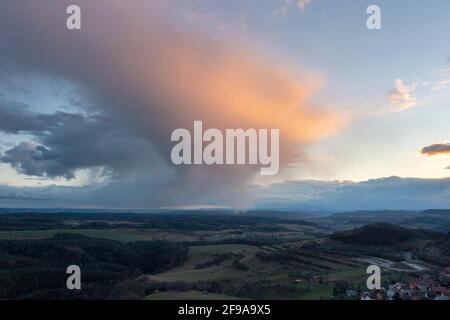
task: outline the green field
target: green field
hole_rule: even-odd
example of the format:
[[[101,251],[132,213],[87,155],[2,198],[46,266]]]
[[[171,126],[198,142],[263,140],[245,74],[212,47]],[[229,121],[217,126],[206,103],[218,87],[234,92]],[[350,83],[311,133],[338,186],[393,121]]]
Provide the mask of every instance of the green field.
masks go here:
[[[304,294],[300,295],[298,299],[301,300],[314,300],[329,299],[332,295],[333,290],[333,286],[328,284],[314,284],[309,287],[310,291],[309,293]]]
[[[329,299],[333,294],[334,282],[340,280],[344,280],[349,282],[353,288],[357,289],[358,284],[364,284],[367,276],[366,277],[365,268],[349,268],[341,271],[337,271],[326,275],[326,278],[331,279],[333,282],[331,283],[312,283],[302,284],[301,287],[311,290],[307,293],[303,294],[298,297],[298,299],[303,300],[312,300]]]
[[[255,246],[236,244],[225,244],[221,245],[214,245],[192,246],[189,249],[189,259],[180,267],[175,268],[163,273],[157,275],[149,276],[149,280],[160,281],[182,281],[193,282],[201,280],[238,279],[242,277],[248,277],[251,273],[237,270],[230,266],[231,261],[227,261],[218,265],[201,269],[196,269],[195,266],[199,263],[209,260],[213,254],[227,253],[242,254],[246,256],[251,256],[259,250],[261,249]]]
[[[166,291],[164,292],[160,292],[149,295],[144,298],[146,300],[242,300],[242,298],[239,298],[221,294],[208,293],[204,293],[199,291],[188,291],[184,292],[172,291]]]

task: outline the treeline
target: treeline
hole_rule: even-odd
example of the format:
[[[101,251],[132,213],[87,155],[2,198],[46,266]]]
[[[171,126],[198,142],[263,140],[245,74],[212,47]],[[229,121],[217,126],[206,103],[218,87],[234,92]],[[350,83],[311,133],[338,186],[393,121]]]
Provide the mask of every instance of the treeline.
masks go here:
[[[226,213],[220,214],[198,213],[187,214],[183,213],[149,214],[123,213],[81,213],[72,212],[68,213],[22,213],[0,214],[0,231],[40,230],[57,229],[104,229],[117,228],[155,229],[175,232],[198,231],[209,231],[229,229],[238,229],[246,231],[275,232],[287,230],[279,224],[301,224],[313,226],[314,223],[297,220],[282,219],[269,217],[245,216]]]
[[[67,234],[56,234],[53,238],[40,240],[12,240],[0,241],[0,299],[12,299],[33,297],[50,298],[89,298],[93,296],[97,298],[107,298],[109,293],[105,288],[111,287],[116,283],[125,279],[132,278],[144,273],[158,273],[182,264],[188,257],[188,248],[184,245],[162,241],[145,241],[131,242],[126,244],[110,240],[89,238],[81,235]],[[69,292],[66,287],[66,268],[70,265],[77,265],[81,268],[83,292]]]
[[[368,225],[348,231],[338,232],[331,236],[331,239],[339,240],[347,244],[367,245],[376,246],[394,246],[411,239],[423,239],[436,240],[444,236],[443,233],[426,230],[407,229],[396,225],[381,223],[377,223]]]

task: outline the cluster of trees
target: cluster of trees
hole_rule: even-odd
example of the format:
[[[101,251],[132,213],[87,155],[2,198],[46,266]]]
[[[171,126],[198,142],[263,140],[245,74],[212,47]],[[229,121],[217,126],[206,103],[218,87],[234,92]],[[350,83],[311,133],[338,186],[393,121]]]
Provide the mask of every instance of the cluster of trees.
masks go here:
[[[188,257],[188,249],[185,245],[161,241],[141,241],[124,244],[116,241],[101,239],[96,239],[74,234],[56,234],[53,238],[40,240],[10,240],[0,241],[0,299],[9,299],[33,297],[43,297],[48,293],[52,298],[59,297],[65,298],[69,296],[84,297],[88,295],[107,297],[109,293],[105,289],[124,279],[131,278],[143,273],[158,273],[182,264]],[[82,271],[83,293],[69,293],[66,287],[66,268],[70,265],[79,265]]]
[[[233,261],[232,266],[239,270],[245,271],[249,270],[249,268],[239,261],[245,256],[243,255],[230,252],[225,252],[227,253],[217,253],[212,255],[214,256],[210,259],[199,263],[195,265],[196,270],[197,269],[202,269],[221,264],[223,262],[228,260],[232,260]]]
[[[236,269],[242,271],[248,271],[250,268],[242,262],[239,258],[234,258],[232,266]]]
[[[223,262],[233,258],[233,255],[230,253],[219,253],[221,254],[216,254],[210,259],[199,263],[195,265],[195,268],[198,269],[202,269],[207,268],[212,266],[221,264]]]
[[[377,224],[372,224],[348,231],[335,233],[331,238],[335,240],[339,240],[344,243],[361,245],[384,246],[394,246],[411,239],[438,239],[442,237],[442,233],[425,230],[414,230],[405,228],[395,225],[383,223],[375,223]]]

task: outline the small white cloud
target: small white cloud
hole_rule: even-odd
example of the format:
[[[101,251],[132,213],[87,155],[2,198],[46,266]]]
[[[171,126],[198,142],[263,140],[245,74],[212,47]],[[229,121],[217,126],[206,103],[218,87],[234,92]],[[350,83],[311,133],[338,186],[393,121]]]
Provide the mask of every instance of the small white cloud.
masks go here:
[[[273,15],[278,16],[284,16],[288,15],[289,11],[289,7],[286,5],[285,5],[278,7],[273,13]]]
[[[301,11],[304,11],[307,5],[309,5],[311,2],[311,0],[297,0],[295,1],[298,7]]]
[[[408,109],[414,107],[418,105],[417,99],[413,95],[417,87],[417,84],[408,85],[404,84],[401,79],[397,79],[394,83],[394,88],[388,92],[387,97],[387,101],[396,108],[392,111],[400,111]]]
[[[434,74],[440,79],[434,83],[432,89],[432,90],[436,91],[440,91],[448,88],[449,86],[450,88],[450,68],[446,68],[433,73]]]
[[[290,8],[295,7],[297,7],[300,11],[304,11],[309,4],[310,4],[312,0],[283,0],[283,4],[276,9],[273,13],[274,15],[279,16],[284,16],[288,15]]]
[[[444,68],[446,69],[442,69],[434,72],[432,74],[442,75],[446,75],[450,73],[450,68]]]
[[[450,86],[450,79],[445,79],[447,80],[442,80],[435,83],[433,89],[433,90],[438,91],[443,90]]]

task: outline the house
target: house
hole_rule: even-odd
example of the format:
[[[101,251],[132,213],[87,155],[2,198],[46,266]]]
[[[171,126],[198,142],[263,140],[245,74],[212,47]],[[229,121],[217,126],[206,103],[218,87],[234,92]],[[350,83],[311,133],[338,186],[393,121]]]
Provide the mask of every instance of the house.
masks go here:
[[[411,290],[410,290],[408,285],[401,283],[398,282],[392,285],[389,285],[386,295],[388,299],[410,299],[411,297]]]
[[[443,295],[450,296],[450,288],[439,286],[433,286],[431,289],[432,292],[439,295]]]
[[[412,290],[422,290],[422,285],[418,279],[416,279],[412,281],[409,284],[409,288]]]
[[[449,297],[444,295],[439,295],[441,296],[437,296],[433,299],[436,300],[441,300],[448,301],[449,299]]]

